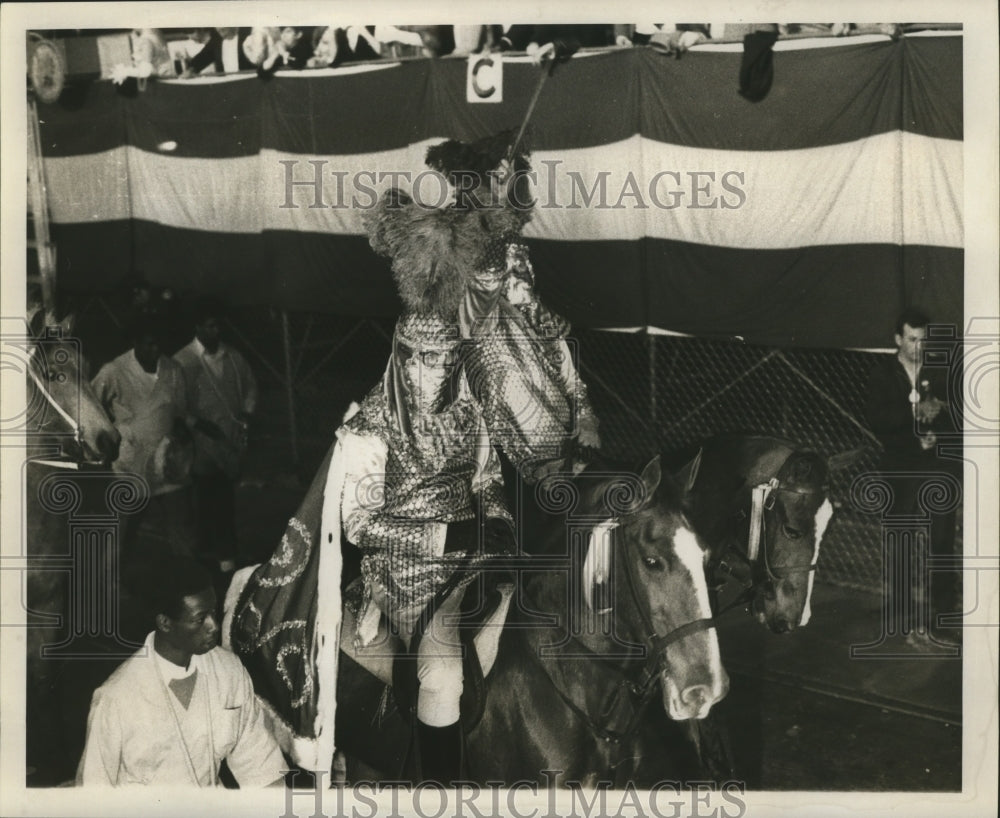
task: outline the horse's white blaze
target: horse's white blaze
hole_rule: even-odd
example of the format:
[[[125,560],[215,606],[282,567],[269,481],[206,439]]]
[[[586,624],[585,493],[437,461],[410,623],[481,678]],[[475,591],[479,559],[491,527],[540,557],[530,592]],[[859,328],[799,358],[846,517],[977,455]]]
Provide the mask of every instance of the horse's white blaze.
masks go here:
[[[674,548],[679,560],[691,576],[695,589],[701,616],[706,619],[711,617],[708,592],[704,566],[705,554],[692,531],[684,527],[678,527],[674,537]]]
[[[700,619],[712,619],[705,570],[706,554],[701,547],[694,533],[689,528],[679,527],[674,536],[674,548],[678,558],[690,575],[694,586],[698,603]],[[707,632],[709,639],[709,667],[712,698],[695,717],[700,718],[707,714],[709,708],[722,694],[724,675],[718,641],[715,633]]]
[[[829,499],[825,499],[817,511],[815,519],[815,537],[812,564],[817,563],[822,538],[832,518],[834,511]],[[805,626],[811,618],[811,596],[815,575],[815,569],[808,574],[806,599],[798,626]]]
[[[593,609],[593,587],[596,582],[607,582],[610,572],[612,532],[617,525],[616,520],[610,519],[595,526],[588,536],[588,547],[582,573],[583,594],[588,607]]]

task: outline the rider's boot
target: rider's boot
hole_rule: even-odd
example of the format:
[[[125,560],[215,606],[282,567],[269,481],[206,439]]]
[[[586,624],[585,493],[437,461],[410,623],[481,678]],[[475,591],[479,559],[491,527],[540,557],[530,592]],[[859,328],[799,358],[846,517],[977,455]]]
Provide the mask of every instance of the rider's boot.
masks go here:
[[[447,788],[453,787],[453,782],[465,780],[464,736],[460,721],[443,727],[433,727],[418,721],[417,728],[421,773],[422,780],[436,782]]]

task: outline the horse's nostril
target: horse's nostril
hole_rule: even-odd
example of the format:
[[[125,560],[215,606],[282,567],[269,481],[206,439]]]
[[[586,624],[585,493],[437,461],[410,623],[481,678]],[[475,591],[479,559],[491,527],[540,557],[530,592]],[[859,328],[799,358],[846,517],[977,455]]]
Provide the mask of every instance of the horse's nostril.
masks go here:
[[[685,689],[682,693],[681,697],[684,704],[695,707],[699,709],[710,699],[710,692],[708,687],[704,685],[695,685]]]
[[[772,630],[776,633],[785,633],[791,631],[791,624],[785,618],[779,618],[773,623]]]

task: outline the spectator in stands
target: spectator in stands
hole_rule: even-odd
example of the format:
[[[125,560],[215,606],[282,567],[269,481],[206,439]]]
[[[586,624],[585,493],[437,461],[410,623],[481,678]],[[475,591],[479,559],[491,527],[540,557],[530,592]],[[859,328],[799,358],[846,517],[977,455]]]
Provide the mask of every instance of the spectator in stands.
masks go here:
[[[557,53],[573,53],[580,48],[609,46],[614,44],[614,26],[599,24],[582,24],[578,25],[562,25],[512,26],[510,34],[512,41],[523,41],[524,31],[514,29],[532,29],[529,38],[523,49],[536,63],[540,63]]]
[[[129,785],[220,786],[219,770],[223,759],[241,788],[284,785],[284,760],[257,701],[250,676],[236,655],[218,645],[220,628],[212,575],[192,558],[158,561],[143,582],[142,598],[148,600],[155,626],[140,650],[121,665],[94,693],[87,723],[86,744],[77,772],[77,785],[113,787]]]
[[[319,67],[338,66],[346,63],[381,59],[382,44],[375,38],[375,26],[353,26],[341,27],[331,26],[326,28],[316,27],[313,38],[313,55],[308,61],[308,67],[313,68]]]
[[[485,46],[487,26],[479,25],[456,25],[451,27],[454,45],[453,54],[466,55],[479,52]]]
[[[620,47],[628,47],[632,45],[652,45],[665,52],[679,55],[691,47],[711,38],[710,24],[682,24],[641,23],[630,25],[615,25],[615,44]]]
[[[530,40],[532,26],[504,24],[484,26],[483,35],[483,42],[480,47],[492,51],[523,51]]]
[[[441,57],[452,53],[455,49],[453,26],[425,26],[417,28],[417,33],[421,38],[423,55],[430,58]]]
[[[176,73],[172,57],[160,29],[143,28],[131,30],[132,65],[116,65],[112,71],[112,81],[121,86],[129,77],[142,81],[150,77],[175,77]]]
[[[204,42],[203,47],[190,58],[182,76],[188,78],[206,72],[211,66],[215,73],[231,73],[252,69],[256,66],[246,55],[240,45],[250,36],[251,28],[219,28],[197,30],[204,33],[197,37],[193,33],[192,38]]]
[[[892,515],[908,515],[931,520],[930,549],[932,553],[952,556],[955,544],[955,513],[931,514],[921,507],[922,488],[927,478],[942,473],[961,479],[961,461],[939,456],[937,452],[938,433],[954,431],[948,406],[942,398],[950,397],[947,372],[937,367],[925,369],[922,365],[929,317],[918,309],[908,308],[898,319],[895,336],[896,354],[878,362],[869,375],[866,402],[866,414],[869,424],[882,446],[880,466],[893,491]],[[934,572],[931,599],[924,599],[916,570],[922,562],[909,563],[907,580],[914,582],[911,589],[916,606],[903,604],[897,609],[903,614],[902,629],[911,645],[920,648],[928,646],[928,636],[912,618],[913,609],[930,610],[932,628],[937,614],[958,610],[959,582],[954,573]],[[907,560],[912,559],[912,549],[902,556]]]
[[[238,550],[235,520],[235,494],[246,451],[248,428],[257,402],[257,385],[251,369],[242,355],[221,339],[221,322],[224,311],[219,301],[206,298],[197,303],[194,311],[195,337],[174,356],[183,373],[194,430],[195,452],[193,474],[201,551],[215,558],[224,573],[234,570]]]
[[[196,538],[190,476],[194,458],[193,440],[186,425],[188,407],[186,387],[180,366],[161,352],[167,327],[155,313],[141,313],[133,321],[131,329],[133,347],[102,367],[92,382],[95,392],[121,436],[119,456],[112,466],[115,472],[138,475],[148,486],[149,501],[143,510],[123,522],[121,536],[124,561],[143,562],[158,554],[193,554]]]
[[[267,77],[280,69],[301,69],[306,67],[312,54],[312,31],[299,27],[286,26],[257,28],[253,29],[243,44],[244,56],[256,67],[259,74]]]

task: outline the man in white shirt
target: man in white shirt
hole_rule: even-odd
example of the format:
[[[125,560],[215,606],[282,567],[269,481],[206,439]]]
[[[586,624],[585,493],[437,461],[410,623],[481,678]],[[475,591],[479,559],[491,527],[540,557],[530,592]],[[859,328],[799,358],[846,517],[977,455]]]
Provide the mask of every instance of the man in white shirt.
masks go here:
[[[195,458],[193,476],[201,549],[218,560],[222,571],[227,572],[234,570],[237,554],[237,539],[235,523],[235,490],[243,465],[249,425],[257,400],[257,385],[249,365],[240,353],[221,340],[222,305],[213,299],[203,299],[195,307],[195,338],[173,356],[184,376],[191,415],[194,419]]]
[[[282,785],[286,765],[256,698],[251,679],[238,658],[219,644],[217,601],[210,573],[192,558],[174,558],[158,563],[148,574],[146,594],[156,612],[154,628],[139,651],[124,662],[94,694],[88,719],[86,744],[77,772],[77,785],[90,786],[163,785],[172,786],[220,786],[219,771],[223,759],[241,788]]]
[[[161,352],[165,327],[158,317],[143,314],[136,319],[132,327],[133,348],[103,366],[91,384],[121,437],[119,456],[112,466],[116,472],[139,475],[148,485],[149,501],[138,515],[122,522],[122,544],[125,558],[145,560],[157,554],[190,554],[195,546],[194,515],[190,473],[194,456],[193,441],[185,423],[188,409],[186,389],[181,368]]]

